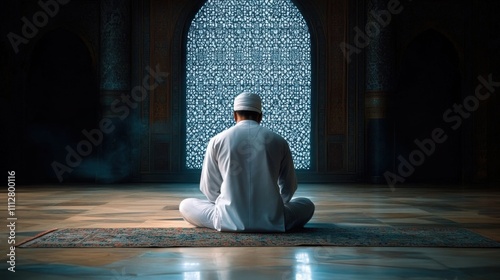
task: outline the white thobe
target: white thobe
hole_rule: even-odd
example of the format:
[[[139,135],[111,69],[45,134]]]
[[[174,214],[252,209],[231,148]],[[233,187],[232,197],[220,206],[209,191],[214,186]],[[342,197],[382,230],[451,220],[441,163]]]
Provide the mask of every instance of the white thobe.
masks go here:
[[[285,232],[284,204],[290,201],[297,188],[297,182],[291,153],[287,142],[279,135],[251,120],[244,120],[212,138],[208,145],[201,174],[200,189],[210,202],[215,203],[214,228],[220,231],[266,231]]]

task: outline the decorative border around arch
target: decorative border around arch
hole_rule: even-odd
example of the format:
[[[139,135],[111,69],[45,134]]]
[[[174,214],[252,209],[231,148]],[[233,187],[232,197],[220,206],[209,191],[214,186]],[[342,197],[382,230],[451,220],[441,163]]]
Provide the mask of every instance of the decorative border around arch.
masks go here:
[[[319,92],[325,92],[326,84],[326,79],[320,75],[325,74],[326,64],[326,52],[324,48],[326,42],[319,18],[314,14],[314,10],[307,1],[301,1],[293,0],[293,2],[302,14],[309,28],[311,36],[311,76],[312,74],[311,96],[311,170],[317,170],[318,166],[318,157],[317,148],[323,139],[313,132],[318,130],[319,127],[324,127],[325,113],[324,102],[324,94],[319,94]],[[185,43],[187,39],[187,33],[191,23],[198,11],[204,4],[207,0],[199,0],[194,2],[183,10],[176,25],[173,37],[173,58],[172,65],[175,70],[172,82],[172,94],[173,102],[180,104],[181,112],[181,136],[185,134],[185,121],[186,116],[184,95],[186,91],[185,84],[185,64],[186,54]],[[181,159],[182,159],[180,166],[185,166],[185,149],[182,149]],[[192,171],[181,170],[181,172],[191,173]],[[185,141],[184,135],[181,141]],[[316,18],[316,21],[311,20]]]
[[[311,36],[312,59],[311,112],[312,124],[311,145],[311,170],[298,171],[299,180],[311,182],[334,181],[355,181],[363,177],[363,118],[361,89],[363,84],[362,55],[349,65],[346,61],[340,47],[340,42],[350,42],[348,29],[358,22],[349,22],[349,18],[358,19],[357,6],[350,4],[348,0],[314,2],[303,0],[292,0],[301,12],[309,27]],[[149,2],[150,15],[150,30],[143,38],[149,37],[149,65],[160,64],[162,70],[169,73],[167,84],[155,90],[150,97],[148,131],[141,143],[141,180],[146,181],[177,182],[198,182],[200,171],[185,169],[185,135],[185,103],[183,95],[185,91],[185,43],[188,29],[192,20],[206,0],[172,2],[159,0],[143,0]]]

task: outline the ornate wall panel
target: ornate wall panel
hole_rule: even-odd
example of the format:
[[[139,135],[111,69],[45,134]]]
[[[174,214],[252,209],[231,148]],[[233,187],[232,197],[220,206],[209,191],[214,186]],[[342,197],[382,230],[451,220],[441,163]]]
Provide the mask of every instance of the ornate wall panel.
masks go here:
[[[342,170],[345,166],[345,159],[344,161],[345,152],[344,145],[341,143],[335,143],[331,142],[328,144],[327,153],[329,159],[328,162],[328,170]]]
[[[342,174],[354,174],[357,170],[356,149],[355,140],[356,122],[357,116],[355,110],[355,102],[357,102],[356,91],[352,92],[354,96],[348,98],[348,65],[341,48],[340,44],[344,42],[349,43],[348,31],[349,23],[349,1],[315,1],[318,11],[322,16],[324,29],[326,57],[325,61],[327,63],[325,71],[326,79],[326,87],[324,92],[319,91],[317,95],[323,95],[325,99],[325,123],[323,141],[319,140],[322,144],[319,148],[319,158],[322,154],[326,154],[326,158],[318,168],[319,173]],[[348,145],[348,141],[353,141],[352,145]],[[318,108],[323,104],[317,104]],[[349,108],[354,111],[349,112]],[[350,122],[354,126],[349,126]]]
[[[151,172],[170,173],[174,171],[179,153],[177,147],[172,147],[172,137],[174,133],[172,130],[172,112],[173,112],[171,79],[172,75],[172,49],[173,35],[178,15],[178,6],[183,3],[176,1],[150,0],[150,24],[149,28],[150,34],[150,42],[149,49],[150,53],[149,66],[156,72],[165,72],[169,75],[164,79],[165,81],[154,87],[150,95],[149,114],[149,125],[151,136],[151,141],[150,168]],[[154,83],[158,82],[152,78],[149,83]]]
[[[173,1],[151,0],[151,10],[150,8],[151,24],[150,29],[151,35],[150,48],[151,62],[150,67],[154,69],[158,66],[163,71],[171,72],[171,46],[173,30],[175,23],[176,16],[173,10]],[[171,88],[167,85],[161,85],[155,88],[151,95],[151,124],[153,129],[152,133],[170,133],[168,122],[171,116]]]
[[[347,19],[347,1],[328,1],[326,9],[328,15],[327,19],[326,28],[328,49],[328,62],[327,77],[328,81],[327,88],[327,130],[329,135],[343,135],[347,133],[346,108],[346,85],[347,81],[346,77],[346,60],[339,46],[341,42],[345,42],[348,40],[346,32],[348,24]]]

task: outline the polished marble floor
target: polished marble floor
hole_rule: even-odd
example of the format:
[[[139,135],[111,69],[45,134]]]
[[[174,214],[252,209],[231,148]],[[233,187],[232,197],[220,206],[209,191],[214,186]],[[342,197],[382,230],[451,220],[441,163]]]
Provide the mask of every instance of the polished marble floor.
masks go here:
[[[405,279],[500,279],[500,249],[486,248],[429,248],[349,247],[218,248],[160,248],[130,249],[122,248],[36,249],[16,248],[15,273],[8,271],[7,256],[9,229],[4,226],[0,229],[2,254],[1,279],[190,279]],[[500,188],[483,189],[475,186],[434,186],[430,185],[406,186],[392,190],[385,186],[338,184],[302,184],[296,195],[308,197],[316,204],[316,211],[311,223],[321,223],[377,225],[444,225],[466,228],[500,242]],[[130,184],[126,185],[78,185],[16,186],[16,241],[20,241],[43,231],[54,228],[87,227],[191,227],[179,216],[178,203],[186,197],[202,197],[195,184]],[[2,217],[7,225],[7,203],[3,203]],[[0,201],[7,201],[7,192],[1,192]]]

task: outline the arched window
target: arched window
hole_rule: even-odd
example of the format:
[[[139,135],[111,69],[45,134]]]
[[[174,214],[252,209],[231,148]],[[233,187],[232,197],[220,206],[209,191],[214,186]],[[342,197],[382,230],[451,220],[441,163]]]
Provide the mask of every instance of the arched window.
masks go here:
[[[311,169],[311,36],[306,22],[297,7],[289,0],[208,0],[197,13],[191,24],[187,37],[186,76],[186,169],[201,169],[205,150],[210,138],[233,125],[232,110],[232,103],[235,96],[244,91],[255,92],[263,98],[263,118],[262,125],[283,136],[290,143],[296,169]]]

